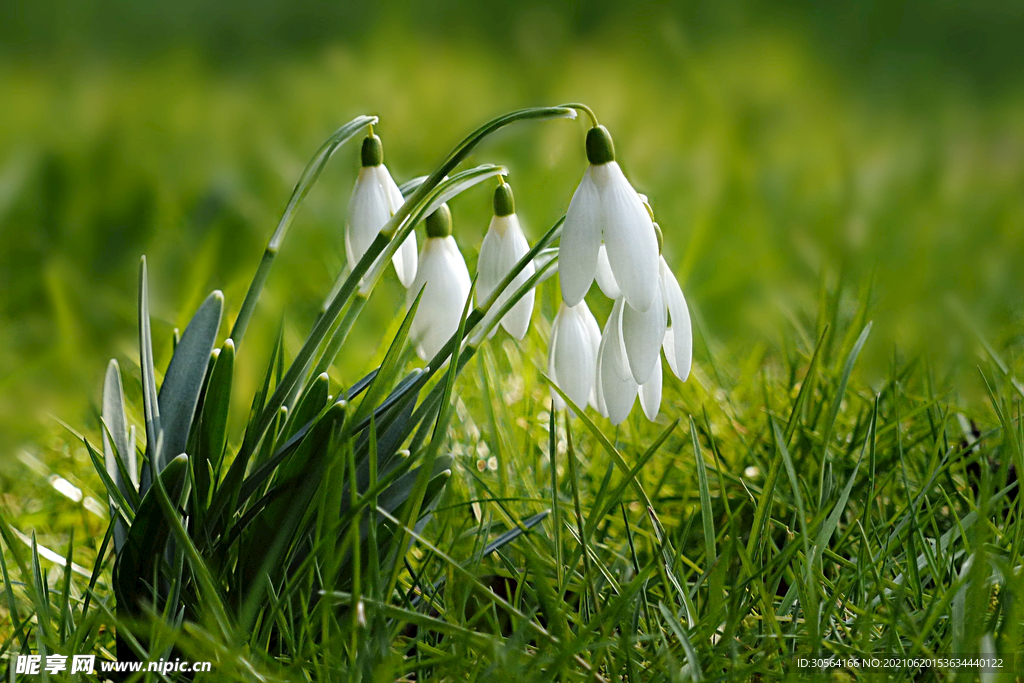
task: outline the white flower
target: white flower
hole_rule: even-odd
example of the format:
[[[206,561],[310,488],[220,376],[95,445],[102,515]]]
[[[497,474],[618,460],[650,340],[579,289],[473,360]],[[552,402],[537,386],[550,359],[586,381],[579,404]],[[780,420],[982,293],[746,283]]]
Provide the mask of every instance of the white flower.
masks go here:
[[[458,330],[471,287],[469,272],[464,259],[451,233],[451,214],[445,203],[426,219],[427,236],[420,254],[416,276],[407,292],[407,305],[411,306],[422,288],[423,294],[410,329],[410,337],[420,358],[426,360],[431,359]]]
[[[494,215],[481,245],[477,267],[477,289],[480,301],[485,301],[519,261],[530,249],[514,209],[514,202],[510,185],[503,183],[496,189],[494,197]],[[534,306],[535,292],[531,289],[519,299],[500,321],[501,326],[516,339],[522,340],[528,329]],[[532,260],[518,273],[510,284],[499,296],[490,310],[496,313],[508,300],[536,271]]]
[[[682,382],[688,378],[692,360],[692,329],[687,305],[677,280],[662,256],[659,265],[660,278],[659,293],[651,309],[643,313],[636,312],[621,298],[617,299],[605,327],[598,358],[597,379],[597,408],[616,425],[628,416],[637,395],[646,416],[653,421],[659,412],[664,378],[659,356],[662,349],[672,371]]]
[[[596,272],[596,279],[600,289],[609,299],[614,300],[620,298],[622,295],[611,269],[608,259],[606,246],[603,242],[599,248]]]
[[[677,279],[662,256],[660,266],[662,287],[670,324],[664,336],[663,349],[671,370],[681,381],[686,381],[690,373],[692,362],[692,329],[688,307]]]
[[[553,382],[581,409],[594,395],[594,386],[596,362],[601,336],[599,325],[584,300],[572,308],[562,303],[553,323],[549,348],[548,373]],[[553,389],[551,393],[554,409],[566,408],[565,403]]]
[[[654,302],[658,286],[658,246],[651,216],[615,161],[613,143],[606,129],[598,125],[587,132],[587,155],[590,163],[569,205],[560,241],[559,270],[563,299],[570,306],[577,304],[585,296],[596,276],[600,247],[604,242],[610,270],[626,302],[637,311],[647,311]]]
[[[596,374],[596,398],[598,411],[608,417],[612,423],[617,425],[624,421],[629,414],[638,394],[638,385],[634,380],[627,365],[623,337],[623,310],[625,306],[625,300],[621,298],[616,300],[601,337],[598,355]]]
[[[379,137],[371,134],[364,139],[362,151],[362,164],[350,199],[345,234],[346,257],[350,268],[354,268],[381,230],[403,203],[404,199],[397,185],[384,165],[382,148]],[[408,287],[415,277],[417,270],[417,247],[415,233],[410,233],[391,259],[402,286]]]
[[[662,385],[663,377],[661,363],[658,362],[649,380],[639,387],[639,397],[641,406],[649,421],[654,421],[659,413],[662,393]]]

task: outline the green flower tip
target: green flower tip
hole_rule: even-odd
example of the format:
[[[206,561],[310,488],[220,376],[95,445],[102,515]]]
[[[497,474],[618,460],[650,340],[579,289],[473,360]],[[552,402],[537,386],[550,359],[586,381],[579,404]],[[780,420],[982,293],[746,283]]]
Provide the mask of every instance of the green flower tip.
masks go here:
[[[383,150],[380,138],[375,134],[372,133],[363,140],[361,152],[361,162],[363,167],[368,167],[383,165]]]
[[[586,148],[587,158],[590,164],[595,165],[607,163],[615,160],[615,155],[614,144],[611,136],[607,129],[602,125],[597,125],[589,130],[586,137]]]
[[[662,252],[664,239],[662,230],[657,222],[654,222],[653,225],[657,239],[659,254]]]
[[[493,200],[494,216],[507,216],[515,213],[515,205],[513,193],[511,187],[508,183],[503,183],[498,185],[494,193]]]
[[[425,219],[425,225],[426,233],[428,238],[442,238],[450,236],[452,232],[452,221],[450,209],[446,203],[442,203],[436,210]]]

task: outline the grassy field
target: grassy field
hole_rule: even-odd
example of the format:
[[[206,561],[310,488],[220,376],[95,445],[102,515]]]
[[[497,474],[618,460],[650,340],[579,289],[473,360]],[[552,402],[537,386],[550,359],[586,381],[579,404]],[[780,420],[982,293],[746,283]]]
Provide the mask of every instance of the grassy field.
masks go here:
[[[214,600],[146,622],[147,651],[215,662],[211,680],[801,680],[796,657],[996,653],[1009,664],[1022,649],[1024,529],[1015,476],[1024,465],[1024,383],[1024,96],[1014,86],[980,94],[968,83],[930,71],[925,81],[855,82],[795,34],[757,29],[697,43],[668,27],[642,42],[599,37],[559,45],[556,68],[526,45],[515,57],[406,35],[359,49],[334,47],[241,70],[214,69],[186,51],[139,63],[89,61],[68,72],[55,64],[8,61],[0,72],[0,194],[0,507],[4,570],[0,617],[0,659],[31,651],[115,658],[115,603],[106,490],[85,446],[59,418],[101,450],[100,393],[107,359],[121,363],[130,420],[145,433],[136,298],[139,255],[148,255],[155,365],[161,379],[175,338],[213,288],[225,292],[224,342],[269,235],[308,159],[333,129],[360,113],[378,114],[388,163],[399,182],[430,172],[461,137],[494,114],[525,106],[586,101],[614,133],[620,160],[636,187],[650,197],[695,322],[694,372],[686,384],[667,375],[661,416],[649,424],[638,409],[617,429],[595,413],[553,415],[545,373],[548,336],[559,298],[554,279],[541,284],[532,329],[522,343],[499,331],[466,365],[455,386],[450,427],[430,442],[451,459],[451,478],[406,555],[363,575],[339,589],[272,603],[259,623],[232,601],[236,584],[209,570],[228,616],[218,623]],[[260,387],[280,329],[283,360],[296,358],[344,258],[341,228],[359,156],[352,144],[334,156],[298,214],[237,359],[227,429],[230,454],[243,450],[251,397]],[[482,145],[468,162],[506,164],[531,243],[562,216],[585,165],[581,122],[521,123]],[[361,314],[329,376],[333,396],[383,362],[404,318],[404,291],[390,271]],[[456,237],[472,270],[490,212],[490,184],[452,201]],[[974,680],[978,675],[943,666],[894,672],[853,667],[826,680]],[[179,585],[202,592],[205,568],[179,557]],[[603,322],[611,305],[593,295],[593,310]],[[395,373],[423,365],[405,355]],[[344,564],[348,545],[324,560]],[[297,583],[322,579],[319,564]]]

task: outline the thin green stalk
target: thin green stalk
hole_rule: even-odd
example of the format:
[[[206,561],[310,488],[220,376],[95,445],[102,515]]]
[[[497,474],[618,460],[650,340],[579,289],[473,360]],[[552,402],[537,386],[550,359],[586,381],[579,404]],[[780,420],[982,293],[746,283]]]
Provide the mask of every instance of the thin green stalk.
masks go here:
[[[241,306],[230,336],[236,347],[240,345],[277,254],[300,205],[314,185],[327,162],[339,147],[351,139],[362,129],[377,122],[378,117],[361,115],[357,117],[335,131],[321,147],[307,165],[294,189],[283,214],[265,249],[263,256]]]
[[[553,525],[553,541],[555,554],[556,572],[556,586],[561,587],[562,583],[562,555],[560,525],[561,512],[558,497],[557,474],[557,439],[556,430],[557,426],[556,419],[557,412],[553,408],[549,413],[549,462],[551,473],[551,490]]]
[[[565,423],[567,446],[567,459],[569,466],[574,508],[582,552],[582,556],[585,578],[594,607],[595,614],[600,614],[600,608],[597,591],[593,579],[590,563],[589,551],[586,534],[586,527],[583,518],[579,492],[579,486],[575,451],[573,447],[570,427],[568,423],[568,416],[566,416]]]

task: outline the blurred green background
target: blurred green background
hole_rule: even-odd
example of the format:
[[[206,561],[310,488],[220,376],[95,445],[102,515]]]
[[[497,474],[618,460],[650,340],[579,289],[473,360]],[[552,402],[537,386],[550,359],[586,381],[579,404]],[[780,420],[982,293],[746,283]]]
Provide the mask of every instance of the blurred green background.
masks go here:
[[[288,3],[13,0],[0,24],[0,471],[26,451],[65,449],[52,414],[77,427],[95,428],[94,408],[108,357],[134,370],[138,258],[149,257],[158,363],[166,362],[170,339],[211,288],[223,288],[233,317],[265,242],[307,160],[331,131],[358,113],[379,114],[388,164],[398,181],[429,172],[463,135],[490,116],[524,105],[588,102],[615,136],[620,160],[637,188],[650,196],[666,236],[666,249],[709,344],[698,343],[696,363],[707,363],[712,351],[735,381],[759,370],[764,349],[781,347],[799,320],[814,320],[823,298],[839,297],[852,317],[858,298],[867,297],[875,326],[866,367],[885,368],[895,348],[937,359],[938,374],[959,391],[978,391],[972,324],[1017,368],[1022,358],[1024,290],[1024,3],[1014,0],[870,2],[545,3],[536,1],[468,6],[452,1],[388,6],[294,0]],[[343,262],[342,225],[358,158],[355,145],[336,156],[299,214],[262,300],[246,361],[255,373],[280,317],[287,316],[292,351]],[[481,148],[474,160],[508,164],[527,231],[534,239],[561,215],[584,168],[582,123],[522,125]],[[477,189],[454,204],[457,236],[472,268],[488,214],[489,192]],[[356,331],[358,347],[371,352],[405,299],[392,275]],[[367,354],[356,354],[337,369],[341,380],[365,371]]]

